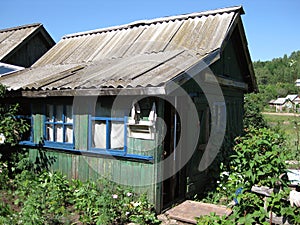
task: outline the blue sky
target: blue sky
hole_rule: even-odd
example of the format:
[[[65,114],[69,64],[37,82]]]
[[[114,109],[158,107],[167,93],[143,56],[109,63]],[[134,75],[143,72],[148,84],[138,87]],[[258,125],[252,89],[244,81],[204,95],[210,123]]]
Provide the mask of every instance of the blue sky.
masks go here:
[[[258,60],[265,61],[277,57],[281,57],[285,54],[290,55],[292,51],[300,50],[300,0],[151,0],[147,1],[137,0],[111,0],[107,1],[99,0],[25,0],[2,0],[0,4],[0,29],[21,25],[38,22],[42,23],[56,42],[60,40],[63,35],[111,26],[124,24],[143,19],[151,19],[159,17],[176,15],[207,10],[239,5],[243,6],[246,14],[242,16],[252,60],[256,61]]]

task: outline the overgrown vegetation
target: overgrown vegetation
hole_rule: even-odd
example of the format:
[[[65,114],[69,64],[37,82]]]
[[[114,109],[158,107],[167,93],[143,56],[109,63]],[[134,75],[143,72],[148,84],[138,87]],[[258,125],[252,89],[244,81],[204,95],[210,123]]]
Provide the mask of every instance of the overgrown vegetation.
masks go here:
[[[284,175],[286,171],[285,161],[288,153],[285,149],[285,141],[279,134],[269,128],[265,128],[255,129],[251,128],[244,136],[236,139],[236,144],[234,148],[235,153],[231,157],[228,168],[221,164],[221,172],[215,191],[208,194],[205,201],[223,205],[229,205],[233,206],[233,213],[227,218],[214,215],[208,216],[203,216],[198,219],[198,224],[270,224],[266,221],[270,218],[269,213],[272,212],[279,216],[283,216],[288,219],[293,224],[300,224],[300,208],[292,208],[287,200],[289,195],[288,181]],[[269,187],[275,190],[271,197],[266,200],[263,195],[252,192],[251,188],[256,185]]]
[[[50,172],[48,169],[52,159],[43,157],[43,152],[41,151],[40,161],[34,164],[30,163],[28,159],[28,152],[24,149],[19,148],[17,144],[22,134],[27,131],[29,127],[23,119],[17,119],[18,105],[2,104],[0,106],[0,224],[25,224],[29,225],[56,224],[95,224],[99,225],[112,224],[124,224],[132,222],[140,224],[159,224],[153,206],[149,203],[145,194],[137,194],[127,187],[122,187],[105,179],[101,179],[94,182],[92,181],[82,182],[78,180],[69,180],[64,176],[57,172]],[[0,99],[5,95],[5,87],[0,86]]]
[[[245,133],[241,136],[236,138],[232,153],[226,161],[221,164],[219,176],[216,182],[215,189],[207,193],[207,196],[202,201],[223,205],[232,207],[233,212],[229,217],[213,214],[197,218],[198,224],[270,224],[271,216],[269,215],[286,218],[292,224],[300,224],[300,209],[291,207],[288,198],[290,190],[288,186],[289,182],[286,175],[286,160],[291,157],[291,152],[286,148],[287,144],[285,136],[278,126],[273,127],[268,126],[261,113],[262,108],[259,95],[251,94],[246,96],[245,101],[245,115],[244,119],[245,129]],[[267,198],[263,195],[251,191],[253,186],[265,187],[272,188],[273,192],[271,196]]]
[[[244,127],[246,130],[250,128],[262,128],[267,127],[267,123],[264,118],[262,114],[262,109],[263,111],[264,105],[262,104],[262,100],[260,95],[253,93],[249,94],[246,94],[244,100],[244,117],[243,119]]]
[[[2,202],[2,207],[0,211],[0,224],[91,224],[125,224],[130,222],[134,222],[140,224],[159,224],[152,206],[148,201],[145,194],[139,195],[135,194],[132,190],[117,185],[104,179],[99,180],[96,182],[82,182],[78,180],[67,180],[61,173],[46,172],[36,175],[26,170],[9,182],[9,188],[6,186],[0,193],[8,193],[9,198],[6,203]]]
[[[288,156],[288,160],[296,160],[300,161],[300,157],[299,150],[300,145],[299,141],[300,137],[300,117],[297,115],[275,115],[265,114],[264,117],[265,120],[270,127],[282,133],[286,138],[286,148],[287,148],[289,152]]]

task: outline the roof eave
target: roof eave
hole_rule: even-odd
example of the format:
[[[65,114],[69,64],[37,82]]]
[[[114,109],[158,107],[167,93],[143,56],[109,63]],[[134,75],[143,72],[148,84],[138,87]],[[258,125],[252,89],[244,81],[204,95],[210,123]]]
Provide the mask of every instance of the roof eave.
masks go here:
[[[162,87],[147,87],[125,88],[110,88],[88,89],[79,89],[73,90],[75,89],[53,90],[24,90],[10,91],[10,95],[13,96],[23,97],[38,98],[52,97],[71,96],[105,96],[128,95],[145,95],[150,96],[165,95],[166,93],[165,88],[161,86]]]

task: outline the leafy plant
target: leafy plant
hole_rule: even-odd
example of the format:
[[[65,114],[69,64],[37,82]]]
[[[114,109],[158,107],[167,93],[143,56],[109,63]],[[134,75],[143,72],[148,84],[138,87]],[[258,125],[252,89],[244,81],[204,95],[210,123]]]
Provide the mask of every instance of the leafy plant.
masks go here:
[[[284,139],[277,133],[269,129],[265,128],[259,129],[250,129],[248,133],[244,136],[236,139],[237,144],[235,145],[234,150],[236,154],[232,156],[231,167],[232,170],[237,173],[242,174],[244,178],[247,182],[245,184],[248,188],[255,184],[260,185],[274,186],[276,183],[281,182],[280,175],[285,173],[286,166],[285,162],[286,156],[286,152],[284,149]]]
[[[0,129],[1,139],[3,143],[1,144],[7,144],[13,146],[17,144],[20,139],[21,135],[26,132],[29,128],[29,124],[27,124],[25,120],[16,117],[19,109],[19,104],[7,104],[2,102],[0,105]],[[6,91],[6,87],[0,84],[0,98],[4,98]]]
[[[208,201],[233,207],[233,214],[226,218],[214,216],[207,218],[208,216],[198,218],[198,224],[226,224],[230,222],[233,224],[268,224],[269,213],[272,212],[279,216],[283,216],[289,219],[295,224],[299,223],[299,209],[292,209],[288,202],[283,199],[288,199],[289,190],[287,187],[287,180],[284,175],[286,171],[286,166],[285,162],[287,155],[285,148],[285,141],[283,137],[275,131],[268,128],[261,128],[259,129],[249,128],[247,133],[243,136],[236,139],[236,144],[234,147],[234,153],[230,158],[230,164],[221,164],[220,170],[222,171],[218,180],[216,190],[210,193],[206,199]],[[282,191],[275,191],[267,200],[261,195],[251,192],[251,187],[255,185],[266,186]]]
[[[74,196],[74,208],[80,212],[80,221],[89,224],[122,224],[131,222],[135,222],[141,224],[158,224],[159,222],[156,217],[155,212],[152,206],[148,201],[146,195],[140,195],[134,194],[132,190],[120,186],[105,179],[100,179],[97,183],[91,182],[82,183],[77,181],[77,185],[75,185]]]
[[[217,225],[221,224],[226,225],[232,225],[232,221],[228,220],[226,220],[226,215],[222,216],[216,215],[215,213],[211,213],[210,215],[201,216],[196,218],[196,220],[198,225]]]
[[[261,112],[264,106],[263,104],[262,97],[260,94],[250,93],[252,94],[246,94],[244,100],[245,98],[244,107],[244,116],[243,120],[245,129],[253,128],[253,127],[257,129],[267,127],[267,124]]]

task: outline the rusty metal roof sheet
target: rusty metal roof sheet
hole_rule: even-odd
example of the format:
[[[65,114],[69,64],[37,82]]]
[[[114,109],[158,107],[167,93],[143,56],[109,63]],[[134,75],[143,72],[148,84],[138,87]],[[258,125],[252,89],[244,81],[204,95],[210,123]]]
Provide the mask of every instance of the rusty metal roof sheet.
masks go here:
[[[163,85],[191,67],[204,58],[220,49],[237,15],[244,13],[241,6],[222,9],[143,21],[138,21],[130,24],[85,32],[68,35],[64,37],[29,69],[11,75],[0,80],[4,84],[14,90],[62,90],[69,89],[73,90],[84,89],[111,88],[122,88],[155,87]]]

